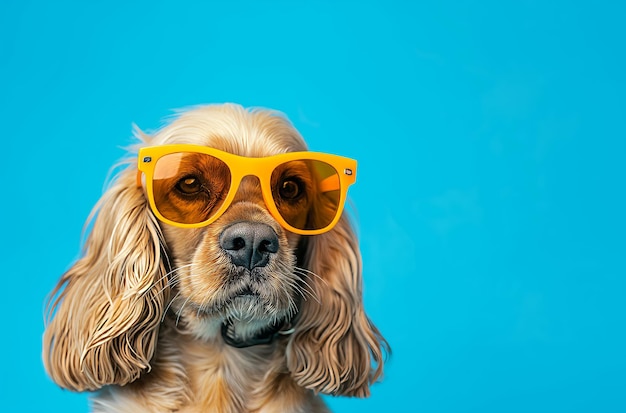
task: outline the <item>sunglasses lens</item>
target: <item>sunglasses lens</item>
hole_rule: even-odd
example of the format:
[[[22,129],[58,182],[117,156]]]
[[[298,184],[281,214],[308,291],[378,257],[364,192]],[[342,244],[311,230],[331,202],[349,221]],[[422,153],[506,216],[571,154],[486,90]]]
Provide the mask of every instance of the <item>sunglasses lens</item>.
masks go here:
[[[223,203],[230,188],[231,176],[228,166],[222,161],[210,155],[190,152],[179,152],[166,155],[158,159],[154,169],[153,184],[154,201],[157,209],[163,217],[178,223],[193,224],[203,222],[211,218],[219,209]]]
[[[306,230],[316,230],[324,228],[331,224],[340,209],[341,191],[340,177],[334,167],[325,162],[314,160],[299,160],[297,161],[290,161],[280,165],[273,171],[271,179],[272,196],[279,212],[286,222],[297,229]]]

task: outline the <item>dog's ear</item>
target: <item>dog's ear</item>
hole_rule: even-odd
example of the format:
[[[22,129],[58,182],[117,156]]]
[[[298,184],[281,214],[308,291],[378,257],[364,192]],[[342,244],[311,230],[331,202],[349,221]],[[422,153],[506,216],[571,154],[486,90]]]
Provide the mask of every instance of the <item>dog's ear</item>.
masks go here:
[[[304,239],[305,266],[312,274],[305,280],[315,296],[303,302],[295,331],[287,347],[287,365],[298,385],[327,394],[364,397],[369,396],[369,386],[382,375],[384,353],[389,351],[388,345],[377,329],[365,314],[362,301],[361,259],[356,237],[346,216],[329,232]]]
[[[148,206],[141,187],[136,184],[136,171],[128,167],[105,193],[94,209],[95,218],[80,259],[63,275],[48,302],[48,322],[43,338],[43,357],[46,370],[56,383],[65,388],[78,391],[95,390],[109,384],[124,385],[135,380],[147,369],[155,350],[160,321],[169,293],[161,230]]]

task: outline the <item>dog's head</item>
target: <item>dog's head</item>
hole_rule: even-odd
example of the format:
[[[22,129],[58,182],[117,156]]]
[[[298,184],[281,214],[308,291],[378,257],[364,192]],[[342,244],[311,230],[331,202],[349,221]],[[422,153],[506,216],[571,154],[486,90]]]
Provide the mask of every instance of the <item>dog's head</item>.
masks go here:
[[[124,385],[137,379],[149,366],[156,349],[160,322],[167,316],[175,318],[179,326],[200,339],[218,345],[244,346],[268,343],[277,335],[286,340],[285,363],[295,381],[303,387],[330,394],[367,396],[369,385],[381,375],[384,341],[363,311],[361,292],[361,262],[354,231],[338,206],[345,200],[337,194],[332,208],[338,208],[337,219],[325,217],[324,184],[330,192],[339,193],[339,176],[322,180],[310,160],[290,159],[288,154],[306,151],[304,140],[284,117],[266,110],[248,111],[232,104],[191,109],[152,136],[139,133],[145,145],[139,157],[139,174],[135,166],[124,170],[96,206],[95,219],[82,256],[61,279],[50,304],[51,317],[44,336],[44,362],[49,373],[60,386],[76,390],[94,390],[108,384]],[[239,173],[239,166],[252,173]]]

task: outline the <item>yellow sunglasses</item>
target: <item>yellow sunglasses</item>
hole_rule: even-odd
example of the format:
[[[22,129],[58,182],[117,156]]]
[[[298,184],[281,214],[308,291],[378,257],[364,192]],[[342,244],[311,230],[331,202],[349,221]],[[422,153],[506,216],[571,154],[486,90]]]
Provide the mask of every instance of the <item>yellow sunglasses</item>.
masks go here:
[[[242,179],[247,176],[256,176],[259,180],[265,204],[273,217],[287,230],[304,235],[315,235],[328,231],[339,221],[346,199],[348,187],[356,181],[356,160],[335,155],[312,152],[294,152],[259,158],[244,157],[204,146],[179,144],[140,148],[138,156],[138,186],[142,186],[141,173],[145,174],[145,182],[148,199],[153,212],[163,222],[183,228],[195,228],[209,225],[219,218],[232,203]]]

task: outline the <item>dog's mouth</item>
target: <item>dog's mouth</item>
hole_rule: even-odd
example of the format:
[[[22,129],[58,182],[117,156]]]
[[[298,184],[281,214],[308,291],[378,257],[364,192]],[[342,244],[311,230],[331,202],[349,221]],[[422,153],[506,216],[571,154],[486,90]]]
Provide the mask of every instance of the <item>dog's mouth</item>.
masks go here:
[[[233,294],[232,299],[241,298],[250,298],[259,297],[260,299],[260,294],[256,291],[252,291],[254,290],[248,285]]]
[[[251,286],[247,285],[246,286],[235,291],[225,298],[222,308],[226,309],[230,308],[236,311],[242,312],[244,308],[247,308],[249,312],[254,312],[255,308],[264,306],[267,302],[263,295],[258,291],[254,290]]]
[[[223,295],[218,299],[209,304],[187,303],[186,305],[195,309],[196,316],[203,318],[208,317],[231,318],[243,321],[250,321],[267,318],[276,317],[270,312],[277,307],[273,301],[270,293],[249,284],[245,284],[225,291]]]

